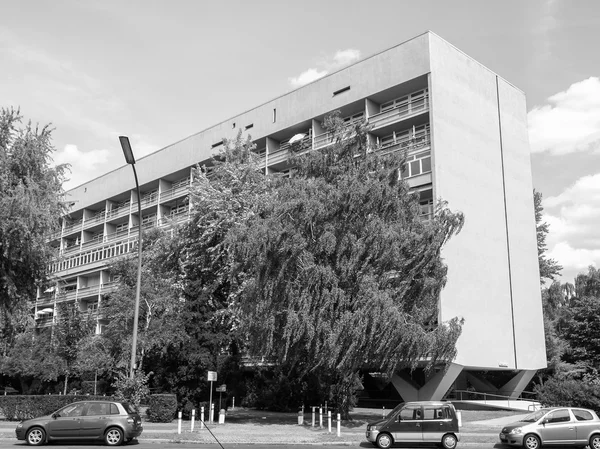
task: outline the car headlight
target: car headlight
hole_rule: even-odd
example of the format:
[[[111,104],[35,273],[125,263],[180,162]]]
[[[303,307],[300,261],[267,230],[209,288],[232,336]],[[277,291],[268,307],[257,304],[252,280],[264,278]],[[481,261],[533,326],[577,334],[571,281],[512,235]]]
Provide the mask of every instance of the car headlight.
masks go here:
[[[522,433],[522,429],[521,427],[517,427],[513,429],[508,433],[513,434],[520,434]]]
[[[377,426],[370,426],[370,430],[373,430],[371,431],[376,430],[377,430]]]
[[[17,428],[22,428],[23,426],[22,422],[21,424],[20,422],[18,425],[17,423]]]

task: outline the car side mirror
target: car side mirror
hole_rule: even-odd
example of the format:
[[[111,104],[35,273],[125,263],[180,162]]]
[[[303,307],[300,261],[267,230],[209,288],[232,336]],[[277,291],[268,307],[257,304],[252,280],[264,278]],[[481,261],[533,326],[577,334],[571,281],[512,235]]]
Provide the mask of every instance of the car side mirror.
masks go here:
[[[60,415],[59,413],[54,413],[50,416],[54,419],[55,419],[61,416]]]
[[[549,419],[548,418],[544,418],[542,421],[543,426],[544,425],[548,423],[549,423]]]

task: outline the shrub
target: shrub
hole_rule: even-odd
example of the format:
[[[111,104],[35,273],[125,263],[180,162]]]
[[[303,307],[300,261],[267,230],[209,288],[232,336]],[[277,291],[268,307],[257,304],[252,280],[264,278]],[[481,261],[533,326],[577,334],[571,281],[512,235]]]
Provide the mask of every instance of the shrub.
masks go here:
[[[538,385],[535,388],[538,399],[544,406],[562,406],[581,407],[591,409],[596,411],[600,411],[600,385],[588,381],[582,380],[562,379],[550,378],[542,386]]]
[[[73,402],[87,400],[115,400],[111,397],[80,395],[13,395],[9,396],[0,396],[0,409],[8,421],[17,421],[48,415],[68,404]]]
[[[170,422],[174,419],[177,408],[177,397],[173,394],[153,394],[149,396],[148,404],[148,408],[146,412],[149,422],[161,422],[163,423]]]
[[[140,372],[136,372],[133,378],[128,377],[127,374],[119,373],[117,378],[113,385],[116,390],[114,395],[119,399],[127,402],[138,412],[141,403],[148,397],[149,393],[148,381],[153,372],[146,374]]]

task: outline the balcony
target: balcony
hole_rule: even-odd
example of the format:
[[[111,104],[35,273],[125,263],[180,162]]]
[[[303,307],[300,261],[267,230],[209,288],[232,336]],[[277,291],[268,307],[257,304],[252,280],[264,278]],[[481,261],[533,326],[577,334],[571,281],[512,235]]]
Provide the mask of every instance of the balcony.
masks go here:
[[[81,298],[93,296],[98,296],[100,292],[100,285],[97,284],[97,285],[86,287],[79,288],[77,291],[77,299]]]
[[[373,130],[396,122],[422,113],[428,110],[429,106],[429,94],[424,95],[399,104],[394,108],[374,115],[369,118],[369,124],[373,126]]]
[[[187,195],[189,193],[190,183],[190,178],[185,178],[179,181],[178,181],[171,186],[171,189],[166,190],[160,193],[160,200],[161,202],[183,196]]]
[[[67,224],[65,226],[63,230],[63,234],[67,235],[76,232],[81,231],[83,221],[80,219],[81,220],[74,221]]]
[[[55,273],[68,270],[72,270],[89,264],[101,262],[111,259],[115,257],[124,255],[134,250],[136,245],[137,236],[128,237],[124,236],[123,240],[115,240],[110,242],[106,242],[96,248],[86,251],[82,251],[70,256],[57,260],[50,264],[49,269],[50,273]]]
[[[416,151],[430,147],[431,143],[430,136],[430,125],[426,125],[424,129],[421,129],[413,133],[408,134],[399,139],[381,146],[380,151],[385,153],[389,153],[401,150],[404,150],[411,154]]]
[[[106,210],[102,210],[97,212],[92,216],[90,217],[85,219],[85,227],[87,227],[98,224],[103,223],[105,219],[106,214]]]
[[[156,205],[158,201],[158,192],[153,192],[153,193],[146,195],[145,194],[142,198],[141,204],[141,208],[144,208]],[[133,201],[132,206],[133,210],[137,210],[137,201]]]
[[[115,208],[107,211],[106,216],[107,219],[111,219],[119,217],[126,215],[128,215],[130,211],[130,203],[128,202],[123,204],[122,204]]]

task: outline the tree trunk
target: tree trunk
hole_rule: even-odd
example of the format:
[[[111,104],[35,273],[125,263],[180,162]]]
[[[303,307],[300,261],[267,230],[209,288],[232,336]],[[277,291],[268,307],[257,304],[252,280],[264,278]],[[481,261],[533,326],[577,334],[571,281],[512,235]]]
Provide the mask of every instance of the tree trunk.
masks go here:
[[[64,389],[64,393],[62,394],[66,395],[67,393],[67,389],[69,373],[67,371],[65,374]]]

